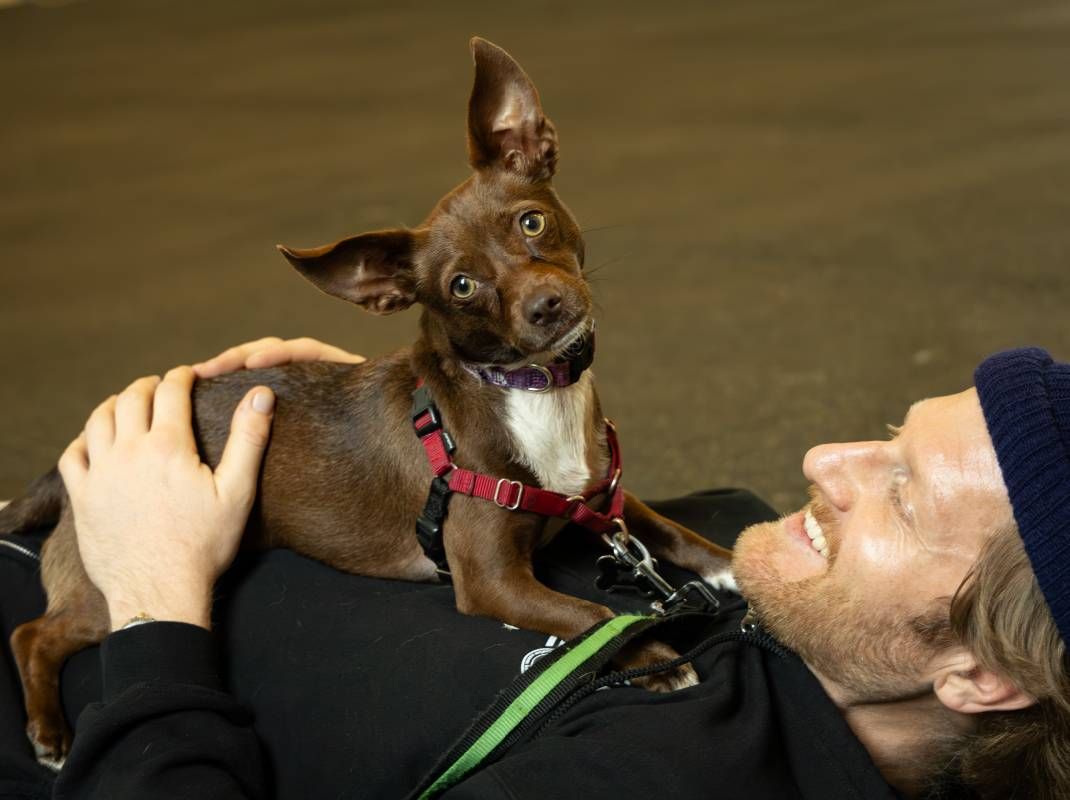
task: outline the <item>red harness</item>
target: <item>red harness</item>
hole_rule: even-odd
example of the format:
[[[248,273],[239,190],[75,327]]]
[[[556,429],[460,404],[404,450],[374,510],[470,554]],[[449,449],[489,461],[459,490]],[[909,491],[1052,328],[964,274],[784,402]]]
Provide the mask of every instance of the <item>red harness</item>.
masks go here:
[[[413,396],[412,418],[415,431],[423,446],[434,474],[425,506],[416,523],[416,533],[425,552],[436,564],[443,579],[451,579],[441,536],[449,499],[455,492],[489,501],[508,511],[521,511],[565,519],[601,535],[612,552],[597,559],[601,573],[595,585],[610,592],[620,588],[638,589],[642,594],[661,598],[650,604],[655,613],[663,614],[680,607],[716,612],[719,604],[709,587],[700,580],[693,580],[677,590],[656,572],[654,560],[639,540],[629,535],[623,520],[624,495],[620,483],[622,469],[620,450],[613,424],[606,418],[606,433],[610,456],[609,476],[593,485],[582,494],[570,496],[504,478],[497,478],[456,466],[452,458],[456,445],[443,427],[441,415],[422,380],[418,380]],[[587,503],[602,493],[609,495],[609,506],[606,512],[595,511]]]
[[[580,494],[569,496],[513,480],[491,476],[457,466],[452,457],[455,447],[453,440],[443,427],[441,416],[421,378],[413,395],[412,419],[415,431],[423,446],[435,476],[425,511],[417,523],[417,532],[426,551],[444,570],[441,542],[441,527],[449,494],[458,493],[490,501],[507,511],[520,511],[564,519],[600,534],[611,534],[622,529],[624,495],[620,482],[622,468],[620,450],[614,427],[610,421],[606,419],[606,434],[610,455],[609,475]],[[592,499],[603,494],[610,495],[607,512],[600,512],[587,505]]]

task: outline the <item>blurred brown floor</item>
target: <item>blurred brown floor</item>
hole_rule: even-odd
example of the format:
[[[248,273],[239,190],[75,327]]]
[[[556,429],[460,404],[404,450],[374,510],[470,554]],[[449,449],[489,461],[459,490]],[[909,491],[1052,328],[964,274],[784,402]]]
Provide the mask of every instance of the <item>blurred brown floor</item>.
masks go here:
[[[801,454],[824,440],[882,437],[914,398],[965,388],[980,356],[1004,346],[1038,342],[1070,358],[1070,6],[1065,2],[830,2],[394,3],[387,9],[350,2],[166,2],[94,0],[56,7],[24,5],[0,11],[0,344],[7,375],[0,383],[0,497],[11,494],[52,462],[98,400],[132,379],[263,334],[312,335],[367,353],[381,353],[411,339],[416,313],[380,320],[317,294],[277,257],[273,244],[315,245],[359,230],[419,221],[435,199],[465,175],[463,119],[471,72],[466,39],[477,32],[511,50],[534,77],[564,142],[558,188],[585,226],[602,312],[597,368],[604,404],[622,427],[630,487],[650,497],[716,485],[747,485],[788,509],[802,500]]]

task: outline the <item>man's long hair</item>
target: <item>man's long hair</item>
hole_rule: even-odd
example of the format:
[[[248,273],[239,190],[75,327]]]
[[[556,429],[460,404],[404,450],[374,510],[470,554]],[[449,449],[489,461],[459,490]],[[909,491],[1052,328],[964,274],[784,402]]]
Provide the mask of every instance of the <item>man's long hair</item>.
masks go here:
[[[987,543],[979,559],[952,600],[950,620],[954,636],[973,653],[983,667],[1006,676],[1038,702],[1025,710],[981,714],[978,728],[957,755],[955,767],[960,779],[985,798],[1036,798],[1047,800],[1070,797],[1070,669],[1066,648],[1037,583],[1017,530],[1012,524],[996,533]]]

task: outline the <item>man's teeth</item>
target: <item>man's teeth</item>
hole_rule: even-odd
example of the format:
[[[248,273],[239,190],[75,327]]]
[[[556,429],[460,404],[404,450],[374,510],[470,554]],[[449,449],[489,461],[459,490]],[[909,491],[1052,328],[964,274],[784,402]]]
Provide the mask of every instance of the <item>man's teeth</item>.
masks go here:
[[[804,516],[804,528],[811,541],[812,545],[824,558],[828,559],[830,552],[827,540],[820,525],[814,517],[810,509],[807,509]]]

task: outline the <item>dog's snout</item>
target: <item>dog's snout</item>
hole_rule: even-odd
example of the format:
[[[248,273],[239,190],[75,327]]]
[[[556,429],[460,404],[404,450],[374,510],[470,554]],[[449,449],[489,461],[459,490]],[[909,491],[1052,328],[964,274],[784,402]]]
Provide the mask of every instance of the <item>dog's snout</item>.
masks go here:
[[[526,320],[535,326],[545,326],[553,324],[560,318],[562,310],[562,297],[558,291],[549,287],[544,287],[535,291],[527,300],[524,307]]]

